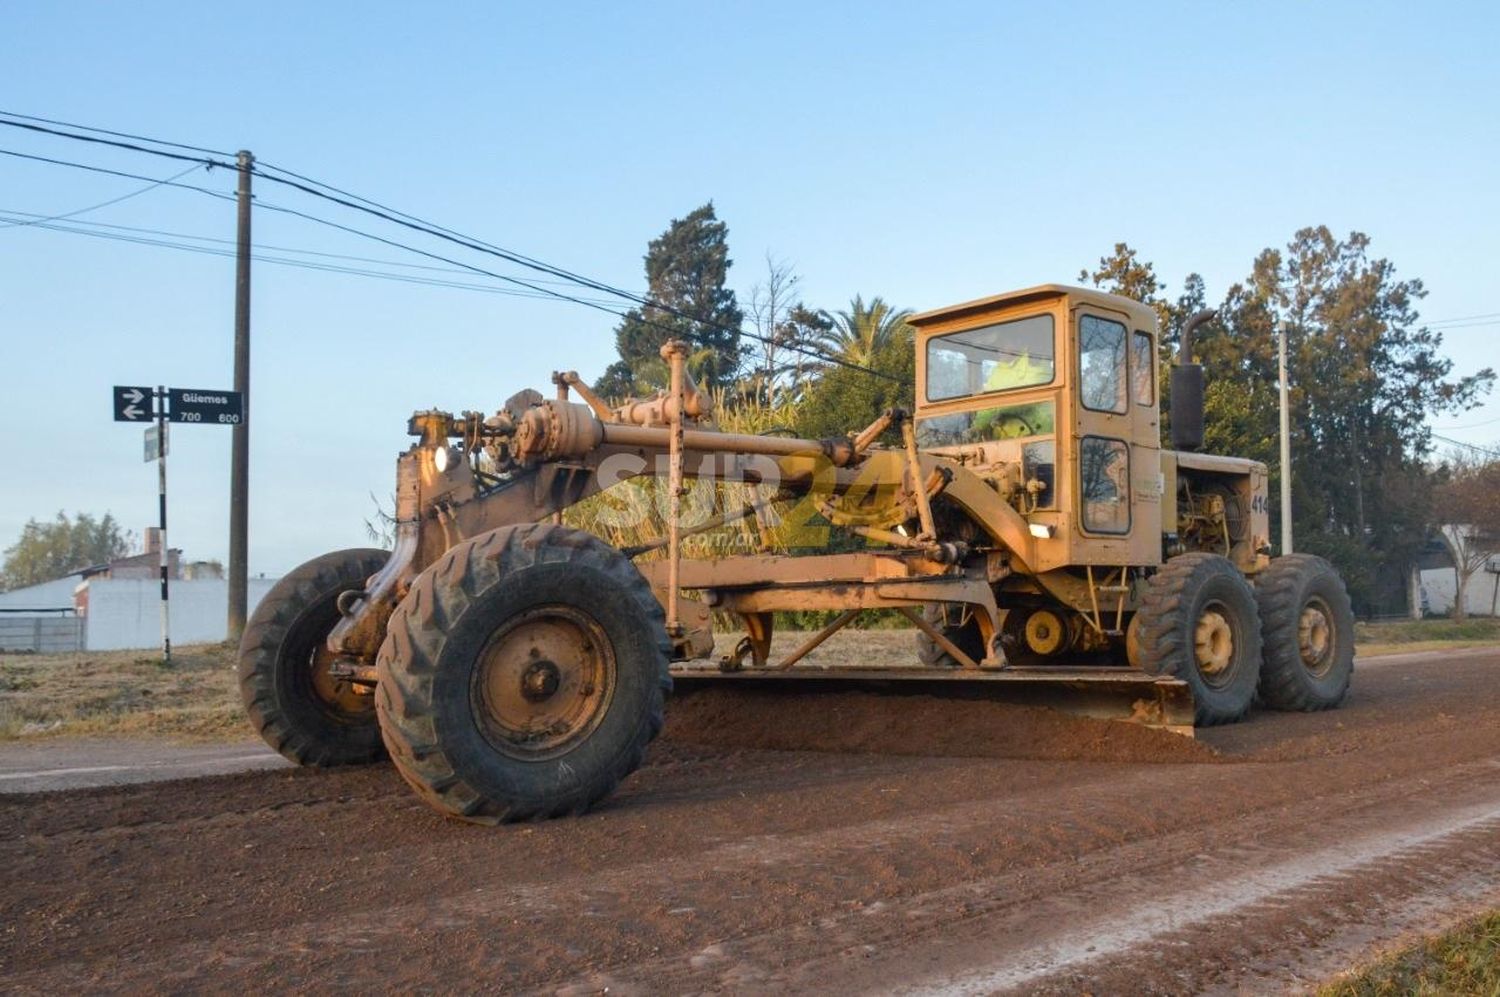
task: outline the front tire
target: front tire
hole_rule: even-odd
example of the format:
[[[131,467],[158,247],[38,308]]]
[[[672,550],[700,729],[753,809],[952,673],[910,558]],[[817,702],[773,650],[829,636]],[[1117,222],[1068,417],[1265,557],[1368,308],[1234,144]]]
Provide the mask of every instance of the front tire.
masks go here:
[[[640,765],[647,745],[663,727],[664,699],[672,684],[666,668],[670,651],[662,608],[639,571],[617,550],[586,532],[548,524],[528,524],[499,528],[457,545],[420,575],[391,618],[378,659],[377,709],[386,744],[400,773],[430,805],[445,814],[478,823],[543,818],[586,811]]]
[[[1332,565],[1318,556],[1294,553],[1275,559],[1257,579],[1256,591],[1265,655],[1259,686],[1260,698],[1271,708],[1295,711],[1312,711],[1335,708],[1344,700],[1351,682],[1354,662],[1354,617],[1345,586]]]
[[[1256,694],[1261,659],[1261,632],[1254,595],[1242,574],[1225,557],[1198,552],[1174,556],[1150,580],[1135,622],[1139,665],[1148,672],[1177,677],[1188,683],[1195,698],[1195,725],[1206,726],[1239,721],[1249,709]]]
[[[386,550],[354,549],[329,553],[304,564],[281,579],[258,604],[242,636],[237,671],[243,701],[253,727],[272,748],[298,765],[327,767],[378,762],[385,754],[375,713],[373,696],[345,682],[335,681],[328,672],[333,657],[323,642],[340,618],[336,603],[342,592],[363,589],[369,577],[379,571],[390,555]]]

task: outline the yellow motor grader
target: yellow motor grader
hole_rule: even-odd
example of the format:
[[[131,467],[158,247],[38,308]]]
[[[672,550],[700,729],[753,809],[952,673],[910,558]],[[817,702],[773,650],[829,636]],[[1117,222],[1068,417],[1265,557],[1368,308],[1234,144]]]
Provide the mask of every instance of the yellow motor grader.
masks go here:
[[[845,437],[818,440],[723,432],[714,427],[712,403],[687,372],[682,343],[663,346],[671,384],[654,398],[609,405],[572,371],[554,375],[554,396],[524,390],[494,413],[419,411],[407,427],[417,441],[398,458],[394,550],[343,550],[314,559],[283,578],[259,604],[240,645],[239,679],[252,723],[275,749],[302,765],[372,762],[387,752],[405,779],[440,812],[481,823],[583,812],[636,768],[660,726],[672,681],[810,678],[987,682],[1081,692],[1087,710],[1178,730],[1238,720],[1257,701],[1276,709],[1317,710],[1341,703],[1353,672],[1353,621],[1345,586],[1327,562],[1304,554],[1271,558],[1266,467],[1250,460],[1203,454],[1203,369],[1192,362],[1192,336],[1210,312],[1189,320],[1172,374],[1172,450],[1160,447],[1157,320],[1149,307],[1093,290],[1047,284],[916,315],[915,411],[893,410]],[[563,524],[563,511],[639,480],[656,480],[667,501],[660,534],[625,548]],[[919,645],[903,663],[808,664],[808,654],[859,614],[873,609],[906,615]],[[829,622],[787,653],[771,649],[776,613],[825,610]],[[722,551],[693,542],[730,526],[759,539],[748,552]],[[712,515],[686,516],[683,496],[705,484],[728,497]],[[729,619],[743,635],[716,655],[715,622]],[[801,530],[818,538],[821,551],[787,540]],[[828,529],[846,538],[829,553]]]

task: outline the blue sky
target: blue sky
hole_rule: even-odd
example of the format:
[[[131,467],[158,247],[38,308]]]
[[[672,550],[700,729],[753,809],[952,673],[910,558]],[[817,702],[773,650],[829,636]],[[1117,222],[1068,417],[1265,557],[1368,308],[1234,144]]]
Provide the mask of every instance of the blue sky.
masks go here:
[[[669,220],[712,198],[731,231],[732,283],[744,296],[762,275],[767,251],[796,265],[808,303],[836,309],[858,292],[921,309],[1044,281],[1069,281],[1119,239],[1135,245],[1176,291],[1187,271],[1204,273],[1212,300],[1247,273],[1254,254],[1312,223],[1371,234],[1376,252],[1428,285],[1425,319],[1491,318],[1444,332],[1460,374],[1500,360],[1495,248],[1500,219],[1500,70],[1492,48],[1500,20],[1495,4],[804,4],[258,4],[245,16],[224,5],[9,2],[0,8],[0,104],[5,109],[230,150],[248,147],[262,159],[614,284],[640,289],[643,247]],[[264,265],[255,270],[250,570],[276,575],[323,551],[362,544],[373,495],[388,496],[408,414],[415,408],[488,409],[563,366],[593,377],[612,359],[611,317],[578,306]],[[227,388],[231,379],[233,263],[227,259],[16,226],[0,229],[0,411],[10,432],[0,484],[0,544],[9,545],[29,516],[107,510],[136,531],[155,521],[155,469],[140,462],[140,428],[109,422],[108,390],[115,382]],[[182,426],[172,436],[172,542],[193,557],[226,557],[228,431]],[[143,185],[0,156],[0,209],[56,215],[127,193]],[[192,192],[160,188],[79,219],[232,239],[233,206]],[[256,243],[394,260],[400,253],[262,210]],[[165,178],[181,166],[5,129],[0,147]],[[1500,401],[1434,422],[1446,435],[1478,445],[1500,440]],[[261,199],[365,226],[358,218],[262,183]],[[234,178],[217,172],[183,179],[228,192]]]

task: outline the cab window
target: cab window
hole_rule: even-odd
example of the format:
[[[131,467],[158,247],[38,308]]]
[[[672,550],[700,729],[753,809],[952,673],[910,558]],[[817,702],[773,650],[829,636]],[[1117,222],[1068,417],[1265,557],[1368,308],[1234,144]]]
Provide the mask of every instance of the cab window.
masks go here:
[[[927,401],[938,401],[1051,383],[1055,377],[1054,317],[1050,314],[1043,314],[934,337],[926,342],[926,394]]]
[[[1129,465],[1128,447],[1123,440],[1086,436],[1081,439],[1079,454],[1079,482],[1083,527],[1087,532],[1118,534],[1128,533],[1130,528],[1130,508],[1128,499]]]
[[[1136,404],[1142,406],[1150,406],[1154,404],[1155,378],[1153,361],[1154,350],[1152,338],[1148,333],[1138,330],[1133,333],[1131,365],[1132,395]]]
[[[1086,409],[1123,414],[1126,410],[1126,327],[1122,323],[1092,315],[1081,315],[1078,324],[1080,400]]]

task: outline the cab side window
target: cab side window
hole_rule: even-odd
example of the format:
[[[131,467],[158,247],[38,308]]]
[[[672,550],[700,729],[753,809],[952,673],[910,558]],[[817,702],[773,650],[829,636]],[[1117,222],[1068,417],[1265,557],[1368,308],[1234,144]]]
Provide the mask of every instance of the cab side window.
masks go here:
[[[1084,407],[1096,411],[1123,413],[1127,411],[1126,355],[1127,329],[1122,323],[1091,315],[1081,315],[1078,324],[1080,398]]]
[[[1133,333],[1132,342],[1131,370],[1132,392],[1135,403],[1141,406],[1152,406],[1155,401],[1154,347],[1152,338],[1148,333],[1138,330]]]

